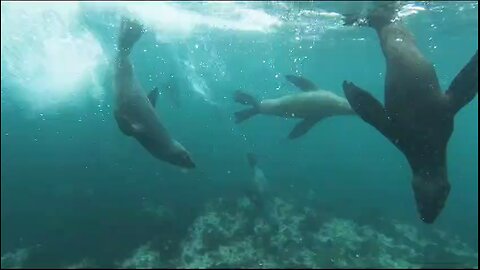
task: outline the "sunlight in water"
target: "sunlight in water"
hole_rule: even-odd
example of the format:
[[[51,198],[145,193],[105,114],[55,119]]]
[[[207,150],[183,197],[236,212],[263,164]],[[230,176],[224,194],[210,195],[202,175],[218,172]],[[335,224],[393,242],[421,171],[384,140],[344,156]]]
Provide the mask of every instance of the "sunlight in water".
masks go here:
[[[102,90],[98,82],[101,67],[105,65],[106,61],[101,46],[94,36],[80,25],[80,11],[78,3],[51,3],[47,4],[27,3],[2,3],[2,23],[1,60],[14,86],[21,90],[16,96],[29,101],[32,108],[40,110],[63,103],[71,103],[78,93],[89,91],[93,97],[101,98]]]
[[[40,109],[58,106],[62,104],[75,104],[79,96],[102,99],[104,90],[100,84],[108,67],[107,55],[101,47],[113,48],[115,44],[101,44],[97,38],[84,24],[86,10],[92,11],[94,15],[114,14],[112,21],[106,27],[116,31],[116,22],[122,15],[137,19],[144,24],[146,29],[155,33],[157,40],[163,42],[186,42],[189,38],[201,36],[206,32],[213,30],[219,31],[253,33],[269,35],[278,33],[280,29],[293,29],[297,34],[287,36],[293,40],[318,40],[326,30],[342,28],[342,14],[335,12],[311,9],[309,5],[292,13],[288,2],[273,2],[268,4],[243,2],[126,2],[51,2],[47,4],[30,2],[2,2],[1,41],[2,77],[9,77],[9,83],[20,91],[13,96],[28,101],[33,109]],[[184,59],[177,59],[179,63],[188,62],[182,66],[186,71],[191,90],[206,99],[210,99],[212,94],[208,88],[208,82],[204,82],[190,66],[196,64]],[[426,9],[420,4],[412,3],[404,6],[399,16],[410,16]]]
[[[283,24],[280,19],[267,13],[261,9],[254,9],[249,7],[243,3],[231,3],[219,5],[218,2],[203,2],[193,3],[185,2],[181,3],[163,2],[111,2],[107,3],[91,3],[99,9],[117,10],[118,14],[126,15],[139,20],[156,33],[157,39],[165,42],[174,40],[183,39],[190,37],[195,33],[210,29],[267,33],[272,32]]]
[[[207,29],[269,33],[282,24],[279,19],[266,13],[262,10],[254,10],[241,3],[229,3],[229,5],[219,5],[215,3],[130,2],[118,2],[96,3],[92,2],[44,3],[25,2],[21,3],[2,3],[2,43],[1,47],[2,65],[6,68],[2,75],[8,76],[12,85],[19,90],[13,96],[30,102],[30,108],[42,110],[64,104],[74,104],[79,95],[101,98],[104,91],[99,82],[108,66],[107,58],[98,40],[83,24],[83,9],[88,8],[98,12],[114,12],[117,17],[123,15],[135,18],[144,23],[147,29],[156,33],[157,39],[166,42],[184,39]],[[196,80],[191,82],[193,91],[198,92],[204,96],[208,96],[204,87]]]

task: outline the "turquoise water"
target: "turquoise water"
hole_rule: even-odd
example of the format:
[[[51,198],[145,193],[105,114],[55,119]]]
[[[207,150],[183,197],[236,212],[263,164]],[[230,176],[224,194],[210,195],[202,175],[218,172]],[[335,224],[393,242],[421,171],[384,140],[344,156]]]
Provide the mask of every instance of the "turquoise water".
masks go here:
[[[370,7],[370,3],[326,2],[236,2],[132,3],[126,2],[45,4],[2,2],[1,43],[1,243],[2,267],[187,267],[191,268],[232,267],[365,267],[478,266],[478,97],[460,110],[455,119],[455,130],[448,144],[448,170],[452,189],[445,208],[433,225],[424,224],[418,217],[410,183],[411,173],[405,158],[386,138],[357,117],[345,116],[326,119],[298,140],[288,140],[287,136],[297,120],[260,115],[240,124],[234,124],[233,113],[244,107],[233,102],[233,92],[241,88],[260,98],[273,98],[300,91],[284,79],[285,74],[296,74],[312,80],[321,88],[343,96],[342,81],[353,81],[383,101],[385,63],[376,34],[372,29],[342,26],[342,12],[359,12]],[[153,158],[137,142],[121,133],[113,116],[112,66],[121,15],[129,16],[142,22],[147,30],[130,55],[137,77],[146,92],[156,86],[162,88],[172,73],[180,93],[181,104],[177,109],[166,96],[159,96],[156,111],[171,134],[187,148],[198,167],[188,172]],[[419,48],[435,66],[441,87],[445,89],[478,48],[478,2],[407,2],[401,13],[403,22],[416,37]],[[253,174],[245,156],[248,152],[255,152],[273,198],[278,228],[259,224],[245,191]]]

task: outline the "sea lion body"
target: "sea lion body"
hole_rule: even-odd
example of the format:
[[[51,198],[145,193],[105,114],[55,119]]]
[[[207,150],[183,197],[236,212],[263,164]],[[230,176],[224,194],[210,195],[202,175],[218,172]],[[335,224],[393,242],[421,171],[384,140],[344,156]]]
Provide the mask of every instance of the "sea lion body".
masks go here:
[[[354,113],[347,100],[327,91],[319,90],[318,91],[304,92],[285,96],[274,99],[261,100],[259,108],[260,114],[271,115],[290,118],[317,118],[336,115],[346,115]]]

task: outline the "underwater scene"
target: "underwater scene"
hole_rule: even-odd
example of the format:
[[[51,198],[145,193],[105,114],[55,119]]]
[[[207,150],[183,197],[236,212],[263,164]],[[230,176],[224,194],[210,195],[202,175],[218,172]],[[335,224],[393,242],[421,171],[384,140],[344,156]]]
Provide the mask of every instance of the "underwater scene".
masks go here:
[[[29,2],[1,1],[1,268],[404,268],[478,268],[478,1],[320,1],[180,1],[176,2],[148,1]]]

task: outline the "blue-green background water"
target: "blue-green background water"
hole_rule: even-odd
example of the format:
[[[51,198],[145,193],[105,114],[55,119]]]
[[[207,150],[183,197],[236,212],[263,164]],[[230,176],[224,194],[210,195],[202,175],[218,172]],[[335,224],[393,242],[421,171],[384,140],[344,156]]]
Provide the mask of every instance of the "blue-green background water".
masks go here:
[[[32,266],[57,266],[70,264],[86,257],[93,258],[102,267],[129,256],[135,248],[152,239],[160,243],[167,240],[180,241],[205,203],[213,198],[241,196],[246,180],[252,175],[244,154],[255,152],[276,196],[307,204],[307,193],[314,191],[314,209],[357,220],[363,215],[382,216],[408,222],[426,230],[441,229],[457,235],[476,251],[478,247],[478,101],[477,97],[459,112],[455,119],[455,129],[448,146],[448,168],[452,190],[444,211],[433,225],[423,225],[417,215],[410,183],[411,172],[403,155],[377,131],[356,117],[341,117],[328,119],[316,125],[306,136],[294,141],[285,139],[296,121],[260,115],[239,125],[233,123],[232,114],[242,107],[232,101],[232,91],[242,88],[260,98],[271,98],[300,91],[285,82],[284,75],[296,73],[312,80],[322,88],[343,96],[342,80],[353,81],[382,101],[385,65],[375,32],[367,28],[342,27],[340,18],[324,16],[320,12],[341,12],[350,6],[344,2],[318,3],[166,3],[177,11],[188,10],[206,20],[218,17],[238,20],[227,12],[239,7],[264,13],[282,23],[272,27],[263,20],[245,19],[252,25],[266,25],[269,31],[247,31],[236,26],[225,30],[178,15],[171,14],[178,23],[195,26],[180,38],[174,24],[168,29],[155,28],[150,14],[139,12],[133,14],[144,19],[149,30],[136,45],[131,56],[137,76],[145,91],[164,84],[169,74],[174,73],[181,92],[181,108],[173,108],[168,99],[160,97],[156,110],[172,135],[190,151],[198,169],[187,173],[154,159],[135,141],[121,134],[112,115],[113,98],[110,64],[114,56],[119,16],[124,10],[122,5],[103,6],[95,3],[79,3],[73,20],[77,28],[68,28],[73,23],[56,14],[65,7],[41,7],[39,20],[29,17],[19,20],[17,15],[31,10],[29,4],[2,3],[2,33],[1,190],[1,254],[32,246],[38,247],[26,264]],[[405,17],[404,22],[416,37],[420,50],[434,63],[441,86],[445,89],[478,48],[478,2],[453,3],[416,4],[426,10]],[[29,50],[42,54],[47,43],[27,42],[29,23],[44,29],[43,38],[47,41],[51,30],[46,21],[50,16],[60,21],[65,33],[51,32],[55,36],[66,39],[79,36],[76,30],[90,33],[101,49],[98,59],[107,59],[96,66],[87,68],[89,74],[76,84],[61,83],[52,86],[61,90],[49,92],[35,82],[49,84],[56,73],[43,73],[58,62],[22,55]],[[165,223],[142,213],[145,203],[166,205],[176,215],[175,222]],[[59,69],[69,69],[73,64],[66,54]],[[91,94],[92,81],[97,82],[98,94]],[[204,96],[195,92],[195,87],[207,91]],[[38,68],[34,61],[44,61],[45,66]],[[145,8],[156,14],[154,5]],[[52,101],[61,95],[62,101]],[[214,5],[225,6],[217,10]]]

